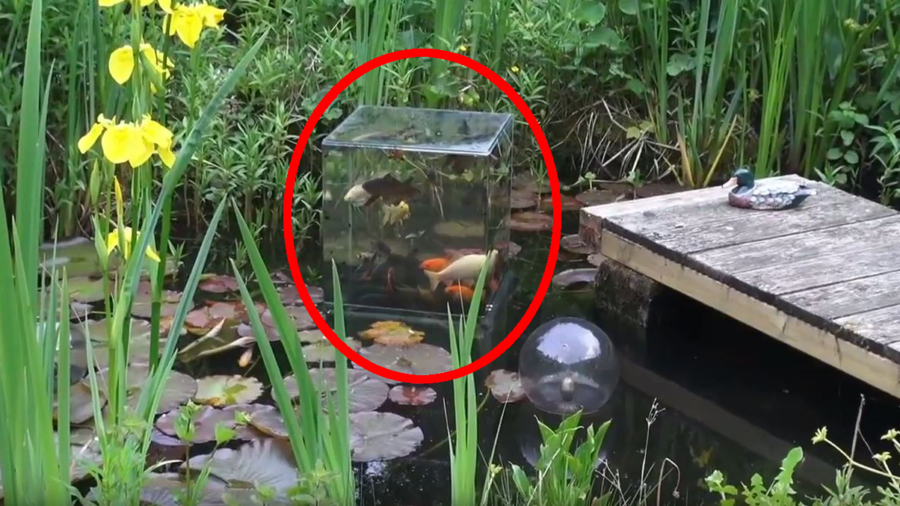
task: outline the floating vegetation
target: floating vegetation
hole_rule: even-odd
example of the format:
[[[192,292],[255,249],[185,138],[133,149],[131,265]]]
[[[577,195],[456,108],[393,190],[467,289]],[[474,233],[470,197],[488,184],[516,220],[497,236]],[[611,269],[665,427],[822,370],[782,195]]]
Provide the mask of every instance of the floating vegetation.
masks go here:
[[[187,491],[187,485],[178,473],[150,473],[145,479],[140,498],[141,504],[156,506],[179,506],[183,503],[181,499]],[[226,490],[226,486],[221,482],[214,480],[208,480],[204,489],[197,500],[199,505],[210,506],[216,506],[225,504],[221,499]]]
[[[314,343],[303,346],[302,350],[305,360],[309,363],[334,362],[335,358],[336,348],[326,339]],[[344,342],[354,351],[359,351],[362,346],[362,342],[352,339],[348,339]]]
[[[377,344],[363,348],[359,353],[365,358],[381,366],[396,372],[419,375],[431,375],[449,371],[453,369],[452,357],[448,351],[440,347],[423,343],[406,346],[392,346]]]
[[[352,413],[377,410],[388,397],[389,386],[382,381],[371,377],[357,370],[349,369],[348,374],[348,396],[349,412]],[[337,388],[334,368],[314,368],[309,370],[313,383],[320,394],[323,405],[327,411],[326,392],[331,394],[333,399]],[[285,387],[290,395],[294,398],[299,396],[299,386],[294,376],[290,376],[285,379]]]
[[[73,340],[78,336],[89,337],[92,342],[107,342],[109,335],[109,327],[107,319],[101,320],[88,320],[73,324],[71,329]],[[131,319],[130,344],[136,341],[149,340],[151,332],[151,323],[145,320]]]
[[[587,262],[592,265],[596,267],[600,267],[604,260],[603,255],[599,252],[590,254],[587,258]]]
[[[274,439],[263,439],[250,442],[235,450],[228,448],[219,449],[210,455],[202,455],[191,458],[188,463],[191,469],[201,469],[209,462],[210,474],[225,482],[229,487],[246,488],[248,484],[258,487],[270,487],[279,496],[283,497],[292,489],[296,487],[300,479],[300,474],[294,463],[291,451],[284,442]],[[182,464],[181,469],[185,469],[188,464]]]
[[[424,435],[421,429],[413,425],[412,420],[393,413],[368,412],[350,414],[352,456],[352,460],[358,462],[367,462],[393,459],[407,456],[416,450],[424,439]]]
[[[236,375],[214,375],[197,380],[197,390],[194,400],[199,403],[214,406],[222,406],[240,404],[246,404],[252,402],[261,396],[263,392],[263,385],[255,378]]]
[[[552,230],[553,221],[552,217],[548,215],[531,211],[526,211],[511,214],[508,219],[509,226],[511,230],[522,232],[540,232]]]
[[[232,276],[216,274],[204,274],[201,278],[198,288],[203,291],[217,294],[230,293],[238,291],[238,285],[236,281]]]
[[[578,234],[569,235],[563,236],[560,241],[560,247],[568,252],[579,255],[590,255],[593,251],[589,245],[585,244]]]
[[[150,319],[152,315],[152,297],[151,286],[149,282],[145,281],[140,283],[134,298],[131,310],[133,316],[146,319]],[[161,305],[160,306],[160,317],[173,317],[175,314],[182,295],[180,292],[168,290],[162,290],[160,296]]]
[[[484,224],[479,222],[458,220],[456,221],[446,221],[440,222],[435,225],[434,230],[438,235],[454,238],[475,238],[484,236]]]
[[[360,332],[359,336],[364,339],[369,340],[373,340],[377,343],[385,345],[406,345],[418,343],[424,340],[424,333],[420,331],[416,331],[412,329],[404,323],[395,321],[380,321],[372,324],[369,329]]]
[[[70,423],[77,425],[85,423],[93,418],[92,394],[90,386],[81,382],[73,384],[70,388]],[[54,402],[54,419],[58,419],[58,409],[57,402]],[[100,399],[101,407],[105,403],[105,399]]]
[[[287,429],[279,410],[275,406],[265,405],[256,405],[255,409],[249,414],[249,422],[251,426],[260,432],[271,437],[282,439],[289,438]]]
[[[421,406],[429,404],[436,400],[437,394],[432,388],[428,387],[398,385],[391,388],[389,395],[390,400],[396,404],[405,405]]]
[[[597,273],[597,268],[581,268],[579,269],[571,269],[563,271],[555,275],[552,279],[552,284],[561,288],[570,288],[579,285],[588,285],[593,284]]]
[[[260,437],[261,433],[252,427],[238,425],[236,419],[237,413],[243,413],[252,418],[259,411],[265,411],[272,406],[249,404],[236,404],[220,409],[209,406],[200,406],[193,419],[194,427],[193,437],[189,443],[200,444],[211,442],[216,440],[215,436],[216,426],[221,423],[227,428],[235,430],[237,439],[249,441]],[[175,425],[181,413],[180,406],[158,417],[155,427],[164,434],[173,437],[177,437]]]
[[[561,212],[569,212],[581,210],[582,203],[573,196],[561,194],[560,197],[560,204]],[[552,212],[553,207],[552,196],[548,195],[542,198],[540,204],[541,209],[546,212]]]
[[[521,384],[518,373],[513,372],[501,369],[498,369],[491,372],[486,379],[485,384],[490,390],[494,398],[503,403],[510,403],[519,401],[525,397],[525,392]]]
[[[235,324],[244,320],[247,318],[246,311],[242,303],[238,301],[234,302],[223,302],[214,302],[209,305],[195,309],[187,314],[185,320],[185,325],[191,333],[198,334],[206,334],[221,321],[231,322],[231,324]]]
[[[171,371],[162,392],[156,412],[158,414],[171,410],[189,401],[198,391],[198,383],[194,378],[177,371]],[[137,408],[140,395],[149,380],[150,370],[149,365],[141,363],[132,363],[127,366],[126,405],[133,409]],[[98,372],[97,377],[98,387],[103,395],[108,399],[107,387],[108,383],[107,379],[108,369],[104,368]],[[82,380],[88,386],[89,377]]]
[[[85,304],[90,304],[102,301],[104,297],[104,278],[74,277],[69,277],[68,281],[69,295],[70,301]]]
[[[302,300],[299,295],[298,289],[294,284],[292,279],[288,275],[288,278],[283,286],[278,287],[278,292],[281,302],[285,305],[302,305]],[[313,303],[316,304],[320,303],[324,301],[324,292],[322,288],[314,286],[307,285],[307,290]]]
[[[615,202],[622,199],[624,196],[617,196],[614,192],[607,190],[591,189],[576,195],[575,199],[576,199],[584,206],[593,206],[606,204]]]
[[[531,209],[537,207],[539,203],[539,197],[537,193],[528,191],[516,190],[511,190],[509,199],[510,208],[518,210],[525,209]]]

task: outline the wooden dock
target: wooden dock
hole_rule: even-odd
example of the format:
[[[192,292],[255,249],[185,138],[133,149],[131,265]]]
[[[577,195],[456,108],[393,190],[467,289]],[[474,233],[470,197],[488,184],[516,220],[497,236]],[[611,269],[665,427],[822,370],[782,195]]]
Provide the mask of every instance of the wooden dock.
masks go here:
[[[585,208],[581,212],[580,234],[585,242],[594,246],[607,260],[615,261],[661,284],[692,298],[900,399],[900,212],[819,183],[792,176],[782,177],[803,181],[819,190],[798,209],[773,212],[738,209],[727,205],[727,190],[718,187]]]

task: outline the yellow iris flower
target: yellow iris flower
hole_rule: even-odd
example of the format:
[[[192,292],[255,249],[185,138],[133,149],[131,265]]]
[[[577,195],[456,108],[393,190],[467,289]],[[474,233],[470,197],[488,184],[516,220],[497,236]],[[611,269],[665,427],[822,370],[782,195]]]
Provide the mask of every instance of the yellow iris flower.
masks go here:
[[[125,84],[131,77],[135,66],[135,57],[133,49],[131,45],[124,45],[111,53],[108,64],[109,71],[114,80],[121,85]],[[147,58],[153,68],[162,79],[167,79],[175,65],[170,58],[165,58],[162,52],[156,50],[149,44],[145,43],[141,43],[139,47],[140,52]]]
[[[108,119],[101,114],[89,132],[79,139],[78,145],[79,151],[83,154],[90,150],[102,135],[101,144],[104,157],[114,164],[129,162],[132,168],[137,168],[147,161],[153,154],[157,154],[164,164],[171,168],[175,160],[175,155],[172,150],[173,134],[161,124],[151,119],[149,115],[144,115],[140,123],[124,122],[116,122],[116,118]]]
[[[122,250],[126,261],[130,257],[131,245],[133,238],[138,241],[140,233],[135,234],[131,227],[122,227],[121,232],[126,244],[120,248],[120,228],[117,228],[109,233],[106,241],[107,251],[107,255],[111,254],[117,247]],[[123,213],[124,201],[121,187],[117,178],[114,178],[114,184],[117,212],[120,220]],[[152,246],[148,246],[145,253],[147,257],[157,262],[161,261],[157,253]]]
[[[145,7],[158,1],[158,3],[164,12],[172,13],[171,4],[171,0],[140,0],[141,7]],[[125,0],[99,0],[100,7],[111,7],[125,2]]]
[[[204,28],[216,28],[223,19],[226,11],[210,5],[205,2],[200,2],[189,5],[179,4],[172,13],[167,15],[163,26],[169,26],[168,35],[177,35],[188,46],[193,48],[198,40]]]

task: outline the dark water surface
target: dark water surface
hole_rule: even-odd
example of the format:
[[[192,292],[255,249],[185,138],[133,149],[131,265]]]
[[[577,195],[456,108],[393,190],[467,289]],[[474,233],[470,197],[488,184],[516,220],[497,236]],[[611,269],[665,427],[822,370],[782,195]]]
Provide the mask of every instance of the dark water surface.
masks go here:
[[[677,294],[665,293],[652,307],[652,322],[648,329],[630,328],[612,315],[599,315],[591,287],[572,290],[551,289],[529,328],[516,343],[487,369],[518,370],[518,351],[532,329],[556,317],[577,316],[594,322],[607,332],[616,346],[621,374],[614,396],[601,411],[582,418],[585,424],[612,421],[602,452],[608,470],[597,481],[597,490],[619,488],[628,499],[635,495],[643,472],[655,505],[658,486],[661,504],[716,504],[715,498],[705,490],[704,478],[718,468],[735,484],[748,483],[753,473],[760,473],[768,484],[778,471],[781,460],[793,446],[802,446],[807,457],[795,475],[799,492],[819,495],[822,485],[832,486],[840,457],[830,448],[810,443],[816,429],[827,425],[830,438],[849,451],[861,397],[866,397],[860,432],[873,450],[858,442],[857,454],[862,462],[871,463],[869,455],[885,450],[880,438],[900,417],[897,401],[744,325]],[[450,504],[450,476],[447,444],[448,418],[452,426],[452,391],[450,383],[431,385],[438,393],[438,401],[423,407],[400,406],[387,401],[381,409],[411,418],[423,431],[426,438],[417,452],[404,459],[358,465],[360,503],[378,505]],[[486,459],[499,432],[496,461],[506,467],[512,462],[528,469],[539,453],[540,438],[534,417],[553,427],[561,418],[537,412],[526,400],[503,407],[483,388],[478,397],[484,401],[479,420],[479,439]],[[498,324],[497,334],[475,344],[479,356],[503,338],[524,313],[541,278],[550,241],[549,234],[525,234],[513,232],[512,239],[524,248],[510,265],[516,281],[506,316]],[[191,366],[192,374],[232,372],[245,374],[235,364],[236,356],[225,355]],[[277,238],[267,245],[270,270],[287,269],[282,246]],[[440,326],[416,329],[426,332],[426,342],[449,348],[445,329]],[[354,335],[370,323],[359,316],[347,314],[348,334]],[[565,213],[563,234],[577,231],[577,213]],[[586,262],[560,260],[555,271],[586,266]],[[260,363],[250,372],[269,384]],[[303,263],[322,273],[313,253]],[[481,387],[489,370],[476,373],[476,384]],[[660,482],[659,471],[664,462],[665,476]],[[213,266],[221,266],[224,259],[213,259]]]

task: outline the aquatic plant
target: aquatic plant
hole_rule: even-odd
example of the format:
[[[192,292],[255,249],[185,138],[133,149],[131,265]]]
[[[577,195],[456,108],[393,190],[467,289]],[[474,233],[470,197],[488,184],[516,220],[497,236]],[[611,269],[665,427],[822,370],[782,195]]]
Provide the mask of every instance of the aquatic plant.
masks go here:
[[[320,400],[320,393],[313,381],[294,322],[290,318],[254,241],[252,233],[235,203],[234,209],[246,250],[267,307],[271,312],[298,388],[299,408],[295,407],[257,309],[236,264],[232,261],[234,272],[272,388],[272,394],[285,422],[294,458],[302,474],[311,475],[321,470],[331,477],[322,484],[329,499],[339,504],[351,504],[355,499],[355,487],[351,461],[348,371],[347,359],[335,347],[334,352],[335,372],[334,384],[336,395],[324,388],[325,408]],[[334,283],[334,330],[341,339],[346,339],[343,304],[339,283]],[[334,280],[338,279],[334,265]]]

